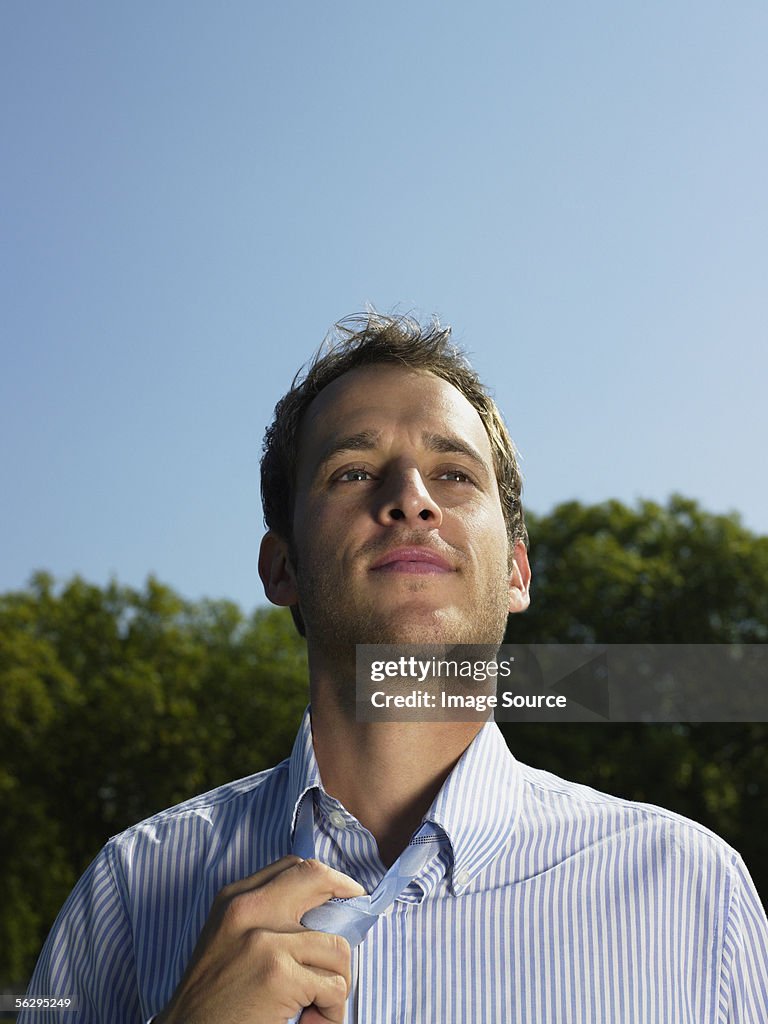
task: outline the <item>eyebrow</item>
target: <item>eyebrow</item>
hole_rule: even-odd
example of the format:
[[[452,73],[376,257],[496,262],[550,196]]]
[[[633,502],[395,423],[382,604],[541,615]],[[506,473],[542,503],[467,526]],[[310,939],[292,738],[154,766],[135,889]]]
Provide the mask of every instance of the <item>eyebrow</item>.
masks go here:
[[[337,438],[329,442],[318,461],[317,472],[321,471],[331,459],[340,454],[345,452],[373,450],[377,447],[381,431],[363,430],[354,434]]]
[[[425,431],[422,434],[422,442],[427,450],[438,453],[463,455],[483,470],[486,474],[490,474],[490,469],[486,461],[473,446],[455,435],[446,435]],[[381,436],[381,431],[363,430],[354,434],[333,439],[325,449],[318,463],[317,469],[318,473],[337,455],[347,452],[376,450]]]
[[[428,450],[439,453],[464,455],[489,474],[490,470],[485,460],[476,449],[465,441],[454,435],[444,435],[428,432],[422,432],[422,439],[425,446]]]

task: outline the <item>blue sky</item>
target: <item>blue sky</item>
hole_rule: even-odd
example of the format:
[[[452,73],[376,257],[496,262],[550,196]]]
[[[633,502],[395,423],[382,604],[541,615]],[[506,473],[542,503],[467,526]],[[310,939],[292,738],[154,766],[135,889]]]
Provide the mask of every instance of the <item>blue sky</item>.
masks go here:
[[[564,500],[659,500],[678,490],[716,512],[738,509],[750,529],[768,534],[766,466],[768,350],[768,169],[768,9],[763,3],[401,3],[157,3],[17,2],[0,9],[1,250],[0,475],[0,591],[22,586],[35,569],[139,585],[151,571],[189,597],[229,597],[248,609],[263,601],[255,566],[261,527],[257,472],[261,438],[275,402],[334,321],[365,306],[441,315],[493,389],[523,456],[527,504],[541,512]]]

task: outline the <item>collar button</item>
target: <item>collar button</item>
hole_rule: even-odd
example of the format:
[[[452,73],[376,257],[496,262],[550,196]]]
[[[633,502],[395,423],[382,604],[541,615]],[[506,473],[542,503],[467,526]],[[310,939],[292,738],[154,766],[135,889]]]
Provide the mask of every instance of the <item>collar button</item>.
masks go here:
[[[347,825],[345,818],[341,811],[335,810],[330,813],[329,818],[331,824],[336,828],[341,830],[346,829]]]
[[[470,874],[467,871],[463,870],[457,873],[454,880],[454,884],[459,887],[462,887],[466,885],[470,882],[471,878]]]

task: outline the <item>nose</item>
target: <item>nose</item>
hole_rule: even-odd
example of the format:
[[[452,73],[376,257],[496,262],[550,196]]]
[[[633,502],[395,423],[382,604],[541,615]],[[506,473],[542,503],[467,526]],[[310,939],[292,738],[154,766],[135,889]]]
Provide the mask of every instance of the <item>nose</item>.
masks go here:
[[[376,515],[377,520],[383,525],[400,524],[413,527],[436,528],[440,526],[442,521],[442,509],[433,499],[418,469],[411,468],[392,473],[387,485],[380,493],[380,500]]]

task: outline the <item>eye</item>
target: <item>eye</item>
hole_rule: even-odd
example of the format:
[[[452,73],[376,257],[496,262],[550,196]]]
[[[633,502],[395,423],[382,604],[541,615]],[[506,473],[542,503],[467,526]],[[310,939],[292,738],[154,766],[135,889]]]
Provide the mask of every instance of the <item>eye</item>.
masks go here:
[[[367,480],[372,479],[370,472],[363,467],[353,467],[346,470],[335,478],[336,482],[361,482]]]
[[[447,479],[459,483],[471,483],[473,482],[469,475],[462,470],[456,469],[448,469],[441,473],[438,479]]]

